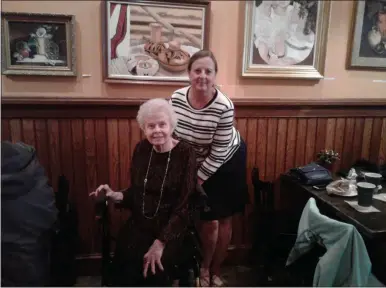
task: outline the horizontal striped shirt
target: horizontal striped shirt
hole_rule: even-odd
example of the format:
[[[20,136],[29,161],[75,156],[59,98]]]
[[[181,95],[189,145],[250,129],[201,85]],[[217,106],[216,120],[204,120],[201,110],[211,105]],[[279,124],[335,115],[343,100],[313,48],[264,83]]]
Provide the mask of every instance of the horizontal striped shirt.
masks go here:
[[[240,144],[240,134],[233,125],[234,119],[234,106],[231,100],[220,91],[216,89],[216,93],[212,100],[202,109],[196,109],[191,106],[187,97],[190,85],[174,92],[171,98],[171,102],[178,117],[178,123],[174,133],[180,139],[192,145],[195,149],[199,166],[198,173],[198,177],[205,181],[218,170],[220,166],[230,159],[238,148]]]

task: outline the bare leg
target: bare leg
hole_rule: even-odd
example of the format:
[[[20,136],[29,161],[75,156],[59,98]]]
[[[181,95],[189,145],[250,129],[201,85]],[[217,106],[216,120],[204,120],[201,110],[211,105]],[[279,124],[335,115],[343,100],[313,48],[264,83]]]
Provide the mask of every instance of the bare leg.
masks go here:
[[[211,271],[213,275],[220,276],[220,269],[221,265],[225,259],[229,245],[231,240],[232,232],[232,217],[230,217],[219,220],[218,237],[218,239],[215,252],[213,256],[213,260],[211,264]]]
[[[203,248],[203,260],[201,264],[201,268],[200,275],[201,279],[205,277],[209,282],[210,276],[209,270],[212,260],[216,247],[218,237],[219,227],[219,221],[203,221],[200,226],[200,237],[202,242]],[[209,287],[209,283],[208,284]]]

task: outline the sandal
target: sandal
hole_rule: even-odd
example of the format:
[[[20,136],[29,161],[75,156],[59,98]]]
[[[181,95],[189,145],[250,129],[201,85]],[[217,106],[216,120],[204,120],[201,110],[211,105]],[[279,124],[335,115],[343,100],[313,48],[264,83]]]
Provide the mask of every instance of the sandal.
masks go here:
[[[200,287],[211,287],[210,279],[210,275],[209,271],[206,273],[204,273],[202,272],[206,270],[200,269],[200,274],[199,281]]]
[[[213,287],[225,287],[225,283],[219,276],[215,275],[213,275],[211,279],[212,288]]]

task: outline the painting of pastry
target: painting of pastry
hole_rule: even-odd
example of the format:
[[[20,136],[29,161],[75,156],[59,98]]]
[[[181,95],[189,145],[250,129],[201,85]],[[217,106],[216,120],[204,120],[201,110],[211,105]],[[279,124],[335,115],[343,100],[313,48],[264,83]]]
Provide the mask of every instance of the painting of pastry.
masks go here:
[[[183,1],[179,3],[175,1],[105,1],[106,22],[105,48],[106,66],[105,77],[107,82],[126,82],[130,83],[139,81],[152,83],[167,82],[179,83],[188,81],[187,67],[190,57],[196,52],[207,47],[209,3],[205,1]]]

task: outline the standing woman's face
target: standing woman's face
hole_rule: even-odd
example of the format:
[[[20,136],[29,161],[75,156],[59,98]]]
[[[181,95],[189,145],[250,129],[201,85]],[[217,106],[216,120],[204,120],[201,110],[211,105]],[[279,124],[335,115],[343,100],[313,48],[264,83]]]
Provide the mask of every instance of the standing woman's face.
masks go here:
[[[215,69],[215,65],[213,61],[210,57],[205,57],[197,60],[193,63],[189,72],[189,76],[192,87],[197,91],[202,92],[206,92],[210,91],[213,87],[215,83],[216,73]]]

